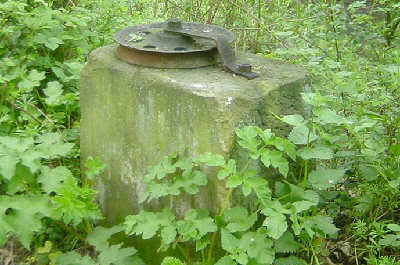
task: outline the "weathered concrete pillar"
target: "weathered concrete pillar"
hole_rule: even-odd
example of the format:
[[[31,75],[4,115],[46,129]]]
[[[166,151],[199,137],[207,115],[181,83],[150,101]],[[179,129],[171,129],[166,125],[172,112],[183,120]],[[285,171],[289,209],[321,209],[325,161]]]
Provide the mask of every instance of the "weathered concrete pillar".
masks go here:
[[[179,149],[186,148],[189,154],[194,156],[206,152],[219,153],[227,158],[232,156],[235,141],[234,130],[237,126],[252,124],[270,128],[277,134],[284,134],[287,128],[270,113],[281,115],[285,114],[302,113],[305,109],[300,94],[304,89],[307,78],[304,69],[251,54],[240,54],[237,61],[244,61],[253,65],[253,69],[261,75],[258,79],[249,80],[221,70],[220,66],[213,66],[194,69],[157,69],[131,65],[117,59],[114,54],[115,46],[107,46],[93,51],[81,75],[81,149],[83,162],[89,156],[98,157],[107,164],[107,171],[99,177],[100,202],[108,221],[114,223],[121,220],[125,216],[138,211],[142,206],[137,203],[144,189],[141,178],[145,173],[147,166],[157,164],[163,156]],[[192,203],[197,207],[204,207],[214,212],[225,195],[224,185],[211,175],[207,189],[203,190],[195,202],[180,202],[184,206],[174,205],[175,210],[179,212]]]

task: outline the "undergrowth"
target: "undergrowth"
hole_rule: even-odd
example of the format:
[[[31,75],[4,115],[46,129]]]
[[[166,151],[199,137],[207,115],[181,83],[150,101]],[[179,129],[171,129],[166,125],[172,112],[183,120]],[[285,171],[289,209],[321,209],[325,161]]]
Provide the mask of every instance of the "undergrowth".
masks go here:
[[[0,8],[0,243],[17,242],[30,251],[27,256],[21,254],[13,263],[28,264],[142,264],[138,250],[108,238],[122,233],[146,239],[154,237],[161,238],[160,250],[176,249],[177,257],[167,257],[162,264],[322,264],[326,262],[346,262],[350,264],[399,264],[400,230],[399,224],[400,148],[399,137],[400,109],[399,105],[400,61],[399,38],[400,4],[395,0],[349,1],[324,0],[304,1],[291,0],[249,1],[227,0],[100,0],[1,0]],[[111,43],[112,33],[131,24],[165,20],[170,17],[179,17],[184,20],[218,24],[234,31],[237,37],[237,47],[272,58],[303,65],[310,74],[312,93],[303,94],[303,100],[313,108],[310,118],[293,115],[276,118],[294,127],[287,138],[276,137],[268,128],[244,127],[236,131],[239,145],[249,152],[249,158],[277,171],[282,177],[280,182],[260,178],[256,169],[249,167],[237,168],[235,160],[226,161],[216,154],[205,154],[197,158],[188,158],[176,153],[163,159],[172,172],[157,171],[154,166],[144,178],[149,189],[144,201],[164,196],[175,196],[183,192],[195,195],[198,186],[207,185],[205,176],[200,167],[206,165],[219,169],[219,179],[226,179],[227,203],[234,189],[256,199],[257,207],[253,212],[239,205],[223,205],[219,214],[214,216],[200,209],[189,210],[183,219],[178,218],[168,209],[158,212],[143,212],[127,217],[123,224],[107,228],[96,225],[102,217],[96,202],[95,177],[107,167],[94,157],[81,162],[79,158],[79,74],[90,51],[97,47]],[[160,192],[159,188],[166,180],[173,184]],[[175,170],[188,173],[171,178]],[[339,246],[347,243],[351,247],[344,250]],[[85,171],[81,173],[80,164],[84,165]],[[341,257],[331,254],[341,252]]]

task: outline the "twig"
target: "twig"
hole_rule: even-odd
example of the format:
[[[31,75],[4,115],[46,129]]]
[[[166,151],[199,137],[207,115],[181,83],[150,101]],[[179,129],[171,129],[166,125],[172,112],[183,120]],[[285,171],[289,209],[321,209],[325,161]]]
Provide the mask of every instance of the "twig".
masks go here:
[[[265,27],[264,29],[269,33],[270,33],[273,38],[279,42],[287,49],[288,49],[288,47],[284,42],[283,40],[282,40],[274,34],[273,33],[262,20],[248,12],[248,10],[247,10],[241,6],[237,5],[236,3],[231,0],[228,0],[231,4],[237,7],[247,14],[249,16],[258,22],[259,25],[263,25]]]
[[[40,124],[42,124],[42,122],[40,121],[30,113],[23,109],[19,107],[13,102],[7,98],[4,98],[5,102],[6,101],[16,109],[22,112],[23,112],[33,119],[35,121]]]
[[[60,135],[62,136],[62,133],[56,125],[54,121],[50,118],[38,107],[31,103],[28,103],[28,104],[36,109],[42,116],[46,118],[47,121],[51,123]]]

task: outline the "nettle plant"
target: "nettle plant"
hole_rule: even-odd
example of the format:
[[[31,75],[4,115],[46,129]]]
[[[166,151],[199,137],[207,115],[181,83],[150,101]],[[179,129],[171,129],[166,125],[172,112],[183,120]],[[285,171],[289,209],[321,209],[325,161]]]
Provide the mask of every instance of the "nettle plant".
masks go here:
[[[176,258],[184,259],[189,264],[214,264],[218,265],[241,264],[310,264],[301,258],[310,259],[312,263],[319,264],[318,255],[321,250],[321,240],[326,237],[335,237],[338,231],[331,218],[325,214],[320,195],[344,181],[345,170],[341,168],[327,168],[315,162],[333,158],[335,150],[324,144],[313,122],[305,120],[299,115],[288,115],[280,119],[294,127],[287,139],[278,137],[269,129],[263,130],[255,126],[249,126],[236,130],[239,145],[248,151],[249,160],[242,168],[238,168],[236,161],[231,159],[227,161],[220,155],[207,153],[192,159],[174,153],[166,157],[157,165],[148,169],[148,173],[143,179],[146,185],[146,190],[140,202],[146,202],[164,197],[178,196],[184,192],[193,195],[199,193],[199,187],[207,184],[207,177],[200,169],[205,167],[214,167],[218,169],[217,179],[225,182],[228,192],[219,213],[213,217],[206,209],[189,209],[183,219],[176,217],[171,209],[165,208],[159,212],[142,211],[138,214],[127,216],[123,225],[126,235],[141,236],[144,240],[156,237],[161,239],[159,250],[177,249],[180,253],[179,257],[168,257],[163,264],[184,264]],[[251,196],[258,208],[252,212],[240,205],[230,205],[232,195],[237,189],[246,197]],[[261,170],[279,172],[281,179],[274,178],[268,179],[260,177]],[[341,118],[333,112],[325,113],[316,116],[327,121]],[[300,170],[291,170],[291,162],[301,166]],[[250,165],[259,162],[265,169],[259,169]],[[187,249],[192,249],[192,253],[188,253]]]
[[[64,142],[62,136],[56,133],[47,133],[36,137],[14,137],[8,136],[0,137],[0,245],[4,245],[10,236],[15,237],[25,248],[30,249],[34,245],[43,243],[35,236],[42,234],[47,238],[52,236],[50,230],[51,224],[60,226],[62,230],[70,231],[90,228],[85,225],[90,220],[102,219],[98,206],[94,202],[96,191],[87,185],[82,185],[69,169],[62,165],[62,159],[73,151],[74,144]],[[91,167],[88,171],[89,175],[95,169]]]

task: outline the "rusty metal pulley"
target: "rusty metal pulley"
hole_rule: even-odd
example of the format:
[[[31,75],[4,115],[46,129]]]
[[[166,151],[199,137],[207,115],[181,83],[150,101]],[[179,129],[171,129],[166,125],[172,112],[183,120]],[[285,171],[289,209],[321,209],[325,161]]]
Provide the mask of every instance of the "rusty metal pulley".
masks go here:
[[[234,55],[231,45],[234,39],[233,33],[221,27],[205,24],[190,22],[182,22],[178,20],[170,20],[166,22],[136,25],[121,30],[114,35],[114,40],[120,44],[116,52],[118,58],[129,63],[151,67],[162,68],[194,68],[218,64],[222,61],[225,68],[234,73],[245,77],[251,79],[258,77],[257,73],[251,71],[251,65],[247,64],[236,64],[234,61]]]

